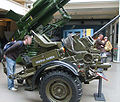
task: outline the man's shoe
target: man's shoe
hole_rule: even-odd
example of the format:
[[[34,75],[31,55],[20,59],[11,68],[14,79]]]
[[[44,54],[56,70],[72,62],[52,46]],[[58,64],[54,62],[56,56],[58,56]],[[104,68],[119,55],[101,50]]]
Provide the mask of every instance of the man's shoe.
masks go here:
[[[17,89],[13,87],[9,90],[13,91],[17,91]]]

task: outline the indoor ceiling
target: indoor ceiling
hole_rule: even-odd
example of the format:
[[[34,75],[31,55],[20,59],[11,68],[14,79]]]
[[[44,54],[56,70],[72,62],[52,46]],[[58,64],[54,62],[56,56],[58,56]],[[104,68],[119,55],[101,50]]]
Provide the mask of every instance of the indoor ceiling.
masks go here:
[[[26,3],[30,3],[29,4],[34,2],[31,0],[12,0],[23,5]]]
[[[113,1],[115,0],[111,1],[113,0],[109,1],[106,1],[102,2],[104,1],[94,2],[81,2],[73,3],[69,3],[64,7],[72,17],[72,19],[110,19],[114,17],[119,14],[119,1]],[[57,12],[55,16],[57,19],[59,16],[59,15]]]
[[[101,2],[103,1],[99,2],[83,2],[73,3],[69,3],[64,7],[72,17],[72,19],[110,19],[114,17],[119,14],[119,1],[114,1],[110,0],[112,1]],[[26,0],[13,0],[22,4],[25,3]],[[6,10],[0,9],[0,15],[3,15],[6,13]],[[59,14],[57,12],[55,15],[55,18],[59,18]],[[3,16],[0,16],[1,17]]]

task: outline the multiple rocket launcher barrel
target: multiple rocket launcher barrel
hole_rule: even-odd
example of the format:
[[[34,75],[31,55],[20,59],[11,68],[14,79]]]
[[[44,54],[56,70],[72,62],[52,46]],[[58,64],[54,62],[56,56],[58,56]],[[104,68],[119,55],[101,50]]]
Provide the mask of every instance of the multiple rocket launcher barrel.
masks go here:
[[[53,19],[53,15],[58,11],[61,13],[61,7],[63,10],[63,6],[69,2],[71,0],[37,0],[33,5],[33,7],[27,14],[23,16],[18,14],[11,10],[6,14],[6,17],[15,21],[16,21],[17,26],[18,28],[14,35],[15,38],[18,39],[23,39],[26,34],[30,34],[31,29],[32,30],[36,31],[37,28],[42,25],[44,27],[48,25],[52,20]],[[63,20],[64,21],[61,20],[61,22],[55,23],[59,25],[57,26],[63,25],[65,21]],[[63,12],[62,16],[63,14],[65,17],[63,18],[68,17],[69,20],[70,18],[69,16],[65,16],[67,13],[65,15]]]
[[[18,28],[20,27],[21,29],[25,28],[24,29],[30,28],[29,29],[33,27],[35,27],[36,29],[37,26],[42,24],[43,26],[48,24],[48,23],[51,19],[49,18],[53,17],[54,13],[56,13],[58,11],[58,7],[57,9],[56,5],[61,8],[62,7],[71,0],[38,0],[33,4],[33,8],[24,16],[17,22]]]

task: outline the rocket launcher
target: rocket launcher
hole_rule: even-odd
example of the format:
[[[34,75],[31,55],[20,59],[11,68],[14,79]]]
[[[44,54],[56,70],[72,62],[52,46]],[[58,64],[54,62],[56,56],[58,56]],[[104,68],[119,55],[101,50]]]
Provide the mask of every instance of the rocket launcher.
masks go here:
[[[52,30],[57,28],[58,27],[62,26],[67,22],[68,22],[70,18],[71,18],[63,8],[64,5],[70,1],[71,0],[37,0],[33,5],[33,7],[27,14],[23,16],[18,14],[11,10],[6,14],[6,17],[11,19],[15,21],[16,21],[17,27],[18,25],[18,30],[17,30],[15,35],[17,39],[23,39],[23,38],[26,34],[30,34],[30,31],[33,30],[35,31],[39,26],[45,27],[45,29],[40,33],[42,34],[46,32],[48,32]],[[62,19],[61,19],[58,21],[52,24],[48,24],[53,20],[53,16],[58,10],[61,15],[62,15]]]

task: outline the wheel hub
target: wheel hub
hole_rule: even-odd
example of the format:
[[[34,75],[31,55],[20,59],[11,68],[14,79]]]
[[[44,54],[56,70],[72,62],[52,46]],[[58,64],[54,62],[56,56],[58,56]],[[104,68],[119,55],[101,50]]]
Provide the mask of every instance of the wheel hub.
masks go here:
[[[72,94],[72,90],[68,83],[64,80],[59,78],[56,78],[56,79],[49,81],[46,87],[46,94],[48,98],[52,101],[59,102],[69,102],[70,98],[71,100]]]
[[[68,94],[67,90],[68,90],[67,86],[63,83],[54,83],[54,85],[52,85],[51,90],[51,92],[52,96],[56,98],[57,99],[62,100],[60,99],[65,99]]]

